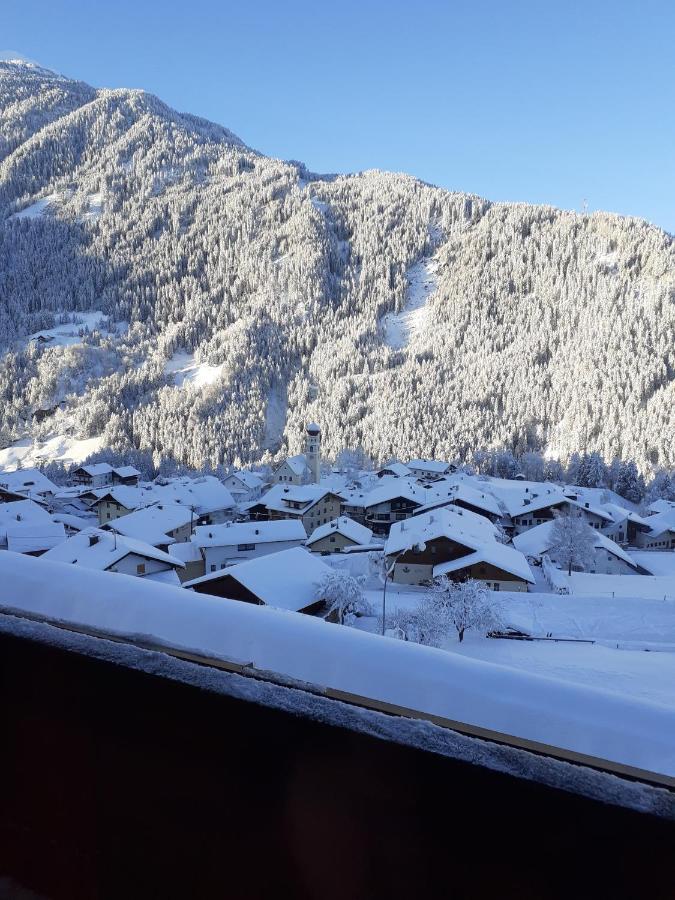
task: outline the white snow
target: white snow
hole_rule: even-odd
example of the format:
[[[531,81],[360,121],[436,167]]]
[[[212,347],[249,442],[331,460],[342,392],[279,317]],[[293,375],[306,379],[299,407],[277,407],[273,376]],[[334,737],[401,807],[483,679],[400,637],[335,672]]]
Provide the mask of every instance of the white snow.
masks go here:
[[[194,354],[183,351],[179,351],[164,365],[164,374],[173,374],[175,386],[181,388],[192,388],[199,389],[212,384],[218,380],[224,365],[213,366],[207,363],[196,363]]]
[[[47,347],[72,346],[82,343],[80,331],[86,329],[91,331],[100,329],[102,320],[106,317],[103,312],[95,310],[81,312],[79,311],[67,314],[75,318],[79,321],[59,325],[51,329],[46,329],[30,335],[26,341],[33,341],[41,337],[48,339]],[[55,313],[56,317],[61,314]]]
[[[103,445],[103,436],[81,439],[65,435],[55,435],[42,442],[33,442],[29,439],[25,438],[0,451],[0,470],[13,470],[19,467],[33,466],[48,461],[60,460],[66,463],[78,463],[102,449]]]
[[[63,196],[56,192],[40,199],[21,210],[15,213],[8,218],[13,219],[32,219],[39,218],[50,212],[50,208],[63,200]]]
[[[99,218],[103,211],[103,195],[101,191],[87,195],[87,211],[84,215],[84,219],[94,220]]]
[[[672,683],[675,667],[671,655],[619,652],[627,676],[621,687],[630,687],[630,672],[643,679],[644,693],[619,694],[609,682],[595,682],[581,673],[575,682],[521,669],[512,660],[520,645],[495,648],[495,652],[509,655],[508,666],[469,656],[469,642],[460,654],[385,638],[294,613],[201,595],[119,574],[113,575],[6,552],[0,554],[0,578],[3,608],[21,610],[117,635],[150,635],[158,642],[240,662],[302,681],[409,708],[670,775],[675,774],[674,697],[661,688],[655,699],[649,695],[651,685]],[[541,651],[526,647],[524,652],[537,654]],[[557,655],[563,664],[567,649]]]
[[[389,313],[382,318],[386,344],[394,349],[403,349],[424,331],[428,318],[427,302],[436,290],[437,284],[436,274],[438,266],[438,258],[433,257],[424,259],[410,267],[407,274],[408,286],[405,306],[399,314]]]
[[[638,551],[630,549],[629,555],[635,563],[643,567],[653,575],[658,576],[671,576],[675,582],[675,551],[647,551],[649,550]]]
[[[276,385],[270,390],[265,415],[265,428],[263,448],[275,451],[280,445],[285,427],[287,414],[287,393],[284,385]]]

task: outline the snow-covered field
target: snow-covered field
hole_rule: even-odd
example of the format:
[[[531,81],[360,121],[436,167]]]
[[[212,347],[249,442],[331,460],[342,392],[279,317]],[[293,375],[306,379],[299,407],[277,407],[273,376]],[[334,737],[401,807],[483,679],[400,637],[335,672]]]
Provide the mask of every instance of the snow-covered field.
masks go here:
[[[422,260],[409,268],[407,275],[408,279],[408,288],[405,306],[401,312],[397,314],[390,313],[384,316],[383,322],[386,344],[394,349],[403,349],[418,335],[424,330],[428,317],[428,311],[427,302],[436,289],[436,274],[438,266],[437,258],[432,257]]]
[[[199,388],[212,384],[218,380],[222,371],[222,365],[212,366],[207,363],[196,363],[194,355],[180,350],[167,362],[164,368],[164,372],[174,376],[175,387],[184,388],[192,387]]]
[[[529,641],[485,638],[468,633],[463,643],[459,643],[455,635],[449,635],[443,646],[445,652],[531,674],[545,676],[570,685],[589,686],[621,696],[663,704],[675,711],[675,602],[626,597],[608,598],[547,593],[503,593],[498,596],[505,625],[533,636],[545,637],[549,634],[563,641]],[[424,589],[389,585],[387,591],[387,610],[414,609],[424,596]],[[371,586],[366,592],[374,612],[380,617],[382,606],[382,590]],[[377,633],[381,621],[376,617],[363,617],[356,624],[356,628]],[[595,643],[565,642],[578,640]]]
[[[69,314],[76,318],[78,322],[69,322],[50,329],[43,330],[30,335],[26,340],[31,341],[36,340],[40,337],[47,339],[49,347],[62,346],[60,347],[70,346],[82,343],[80,331],[86,329],[90,331],[100,328],[102,320],[106,317],[103,312],[94,310]]]
[[[80,463],[90,455],[102,449],[104,440],[100,436],[86,439],[79,439],[64,435],[56,435],[43,442],[33,442],[28,439],[23,439],[0,451],[0,470],[13,470],[19,467],[25,468],[35,466],[47,461],[61,460],[65,463]]]

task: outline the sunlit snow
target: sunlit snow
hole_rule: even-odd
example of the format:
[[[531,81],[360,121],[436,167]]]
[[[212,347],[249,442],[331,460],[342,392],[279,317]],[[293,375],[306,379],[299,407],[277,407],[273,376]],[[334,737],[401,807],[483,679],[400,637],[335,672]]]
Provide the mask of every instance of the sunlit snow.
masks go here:
[[[407,272],[408,284],[406,302],[402,311],[397,314],[390,313],[384,316],[383,321],[386,343],[394,349],[401,349],[405,347],[425,329],[428,318],[428,301],[435,291],[437,286],[437,274],[438,261],[433,257],[422,260],[411,267]]]
[[[213,366],[207,363],[197,363],[193,354],[183,351],[179,351],[164,365],[164,374],[173,374],[175,386],[181,388],[193,387],[198,389],[215,383],[220,377],[223,365]]]

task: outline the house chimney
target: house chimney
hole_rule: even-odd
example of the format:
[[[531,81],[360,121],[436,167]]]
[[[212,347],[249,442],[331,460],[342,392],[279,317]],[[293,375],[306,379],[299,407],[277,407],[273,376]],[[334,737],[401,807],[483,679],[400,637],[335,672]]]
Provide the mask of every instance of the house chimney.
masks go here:
[[[589,508],[589,504],[587,501],[585,504],[585,508],[589,509],[587,508]]]
[[[99,541],[99,536],[96,534],[93,534],[89,535],[89,546],[93,546],[97,544]]]

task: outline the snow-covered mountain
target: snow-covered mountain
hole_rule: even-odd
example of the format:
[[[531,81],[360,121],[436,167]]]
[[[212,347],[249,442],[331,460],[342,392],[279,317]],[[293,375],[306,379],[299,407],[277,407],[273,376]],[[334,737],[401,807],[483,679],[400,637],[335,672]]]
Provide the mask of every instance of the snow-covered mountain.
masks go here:
[[[69,431],[81,439],[99,437],[110,446],[151,448],[190,464],[257,460],[265,450],[297,451],[304,421],[319,421],[328,453],[359,444],[372,456],[460,456],[478,447],[545,448],[562,455],[585,449],[635,459],[642,467],[675,465],[675,249],[672,237],[638,219],[606,214],[579,215],[546,207],[489,202],[473,195],[443,191],[405,175],[371,171],[349,176],[315,176],[298,163],[266,158],[218,125],[173,110],[142,90],[99,90],[21,61],[0,64],[0,446],[30,433],[41,438]]]

